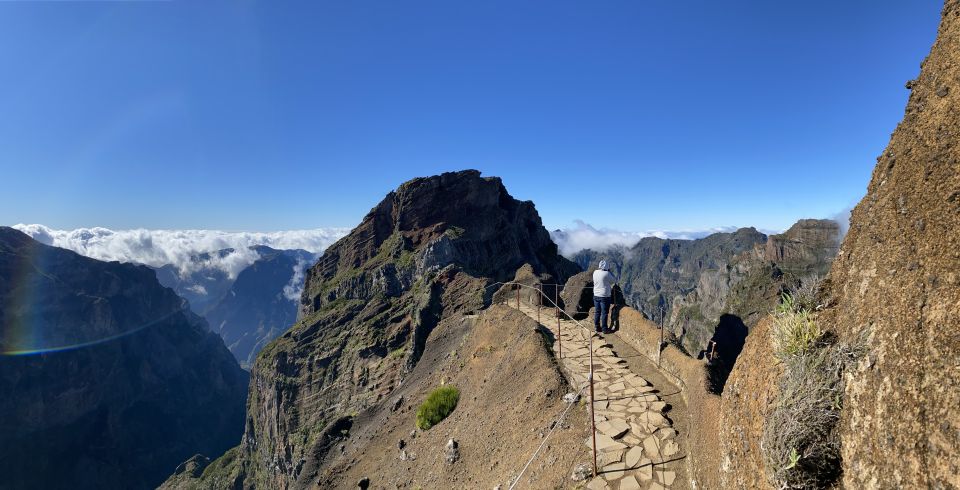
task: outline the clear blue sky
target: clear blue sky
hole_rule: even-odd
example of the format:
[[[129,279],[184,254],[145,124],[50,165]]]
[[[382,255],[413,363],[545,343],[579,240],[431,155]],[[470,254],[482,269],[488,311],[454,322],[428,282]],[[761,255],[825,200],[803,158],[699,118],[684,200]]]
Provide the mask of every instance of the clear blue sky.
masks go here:
[[[782,230],[797,218],[828,216],[856,202],[864,192],[875,161],[903,113],[909,79],[914,78],[935,37],[942,2],[929,0],[865,1],[471,1],[266,2],[0,2],[0,224],[41,223],[62,229],[84,226],[269,230],[353,225],[392,188],[412,177],[469,167],[502,177],[513,196],[534,201],[549,228],[568,226],[575,219],[624,230],[687,229],[732,225]]]

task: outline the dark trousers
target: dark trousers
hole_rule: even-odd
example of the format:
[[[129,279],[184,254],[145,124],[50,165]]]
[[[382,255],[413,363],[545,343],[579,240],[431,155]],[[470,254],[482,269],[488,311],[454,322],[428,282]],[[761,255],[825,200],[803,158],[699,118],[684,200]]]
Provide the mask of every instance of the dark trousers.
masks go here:
[[[600,297],[594,296],[594,306],[595,310],[594,321],[595,329],[599,332],[601,328],[606,331],[608,323],[608,314],[611,303],[611,297]]]

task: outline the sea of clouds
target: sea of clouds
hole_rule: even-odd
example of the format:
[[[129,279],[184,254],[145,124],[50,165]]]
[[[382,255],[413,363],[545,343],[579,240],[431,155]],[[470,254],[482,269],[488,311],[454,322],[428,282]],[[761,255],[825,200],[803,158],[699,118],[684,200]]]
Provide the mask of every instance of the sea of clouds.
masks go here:
[[[100,227],[59,230],[38,224],[20,224],[12,226],[42,243],[67,249],[98,260],[137,263],[159,268],[168,264],[176,266],[182,278],[201,268],[214,268],[222,270],[232,279],[259,258],[259,254],[248,248],[255,245],[264,245],[276,249],[302,249],[315,254],[320,254],[330,245],[350,231],[346,228],[327,228],[270,232],[231,232],[215,230],[114,230]],[[235,252],[221,257],[212,253],[209,261],[190,260],[199,254],[221,250],[231,247]],[[294,271],[297,279],[303,281],[303,265]]]
[[[644,237],[655,237],[665,239],[699,239],[714,233],[737,231],[738,227],[728,226],[697,230],[683,230],[675,231],[653,230],[638,232],[632,232],[603,228],[596,228],[580,220],[575,220],[573,227],[552,231],[549,235],[558,246],[560,253],[569,258],[581,250],[590,249],[600,252],[608,250],[615,246],[628,248],[634,246]],[[760,230],[761,232],[769,234],[772,232]]]

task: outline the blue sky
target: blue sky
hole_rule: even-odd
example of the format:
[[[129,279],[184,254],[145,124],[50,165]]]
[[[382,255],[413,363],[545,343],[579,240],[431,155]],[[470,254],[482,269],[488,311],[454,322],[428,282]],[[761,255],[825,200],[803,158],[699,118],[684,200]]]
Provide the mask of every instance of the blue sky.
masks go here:
[[[733,225],[782,230],[799,217],[827,217],[855,203],[863,194],[875,161],[902,115],[908,93],[903,83],[915,76],[935,37],[941,1],[772,1],[552,1],[545,2],[385,1],[315,2],[0,2],[0,224],[41,223],[54,227],[201,228],[260,231],[353,225],[390,190],[408,178],[470,167],[501,177],[515,198],[534,200],[548,228],[571,226],[575,219],[620,230],[693,229]]]

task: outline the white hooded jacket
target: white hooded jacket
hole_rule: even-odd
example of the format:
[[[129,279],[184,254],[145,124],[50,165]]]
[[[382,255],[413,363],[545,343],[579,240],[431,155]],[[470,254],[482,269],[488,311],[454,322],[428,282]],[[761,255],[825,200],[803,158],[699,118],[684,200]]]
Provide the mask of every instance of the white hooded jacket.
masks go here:
[[[615,281],[612,273],[607,270],[599,269],[593,272],[594,296],[606,298],[611,297],[612,287]]]

